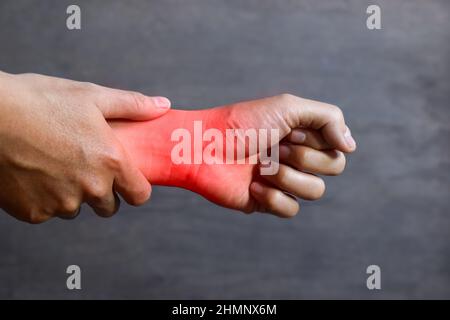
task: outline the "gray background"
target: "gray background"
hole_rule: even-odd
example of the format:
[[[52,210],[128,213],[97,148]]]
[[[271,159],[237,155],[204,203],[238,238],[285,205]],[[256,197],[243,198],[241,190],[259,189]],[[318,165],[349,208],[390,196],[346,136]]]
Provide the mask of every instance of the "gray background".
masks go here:
[[[450,1],[407,1],[268,1],[176,0],[156,1],[1,1],[0,5],[0,69],[12,73],[37,72],[170,97],[177,108],[201,108],[287,92],[336,104],[342,107],[359,145],[358,151],[350,157],[346,172],[341,177],[328,179],[327,195],[321,201],[303,204],[302,213],[292,220],[282,220],[266,215],[244,215],[220,208],[187,191],[168,188],[154,188],[153,201],[140,208],[123,207],[114,218],[107,220],[96,217],[87,207],[76,221],[55,220],[36,227],[18,222],[6,214],[0,214],[0,298],[339,298],[450,298],[449,133],[450,71]],[[65,288],[65,267],[76,263],[82,267],[82,291],[72,292]],[[82,7],[82,31],[67,31],[65,8],[73,2]],[[382,31],[368,31],[365,25],[366,9],[369,4],[379,4],[382,9]],[[365,269],[370,263],[382,267],[382,291],[367,291]]]

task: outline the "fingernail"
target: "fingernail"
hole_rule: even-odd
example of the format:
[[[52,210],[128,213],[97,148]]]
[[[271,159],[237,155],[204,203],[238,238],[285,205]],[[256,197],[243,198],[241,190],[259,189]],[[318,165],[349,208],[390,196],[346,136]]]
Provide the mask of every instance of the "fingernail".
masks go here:
[[[291,142],[296,143],[303,143],[306,139],[306,135],[303,131],[297,130],[293,130],[291,134]]]
[[[347,144],[350,149],[354,149],[356,147],[356,143],[351,134],[351,132],[349,128],[347,128],[345,133],[344,136]]]
[[[155,105],[160,108],[165,109],[166,109],[170,108],[171,102],[170,104],[170,100],[164,97],[152,97],[153,100]]]
[[[258,194],[264,193],[263,192],[263,188],[261,184],[257,182],[253,182],[251,185],[251,187],[252,191]]]
[[[289,147],[285,145],[280,145],[279,148],[279,154],[280,158],[284,158],[284,159],[288,157],[290,153],[291,152]]]

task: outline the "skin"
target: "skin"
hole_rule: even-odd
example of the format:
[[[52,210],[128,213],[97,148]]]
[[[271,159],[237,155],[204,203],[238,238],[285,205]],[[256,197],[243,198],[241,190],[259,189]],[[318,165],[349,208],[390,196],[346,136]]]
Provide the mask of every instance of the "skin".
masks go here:
[[[345,153],[350,153],[356,150],[356,144],[346,124],[341,110],[335,106],[315,101],[304,99],[288,94],[278,96],[257,100],[238,103],[206,110],[189,111],[171,110],[165,115],[152,121],[133,122],[125,121],[109,121],[115,134],[148,180],[155,184],[185,188],[200,194],[218,205],[248,213],[257,211],[271,213],[280,217],[293,217],[299,210],[299,205],[295,198],[318,200],[325,192],[325,183],[318,175],[338,175],[345,169]],[[203,122],[204,129],[215,128],[224,131],[231,128],[238,129],[280,129],[280,168],[276,175],[260,176],[257,164],[174,164],[171,159],[171,149],[179,142],[170,140],[172,132],[179,128],[185,128],[192,131],[194,120]]]
[[[139,93],[111,89],[92,84],[32,74],[13,75],[0,72],[0,167],[0,207],[18,219],[32,223],[40,223],[53,217],[70,218],[76,216],[82,203],[87,202],[99,216],[108,217],[115,213],[119,208],[118,192],[129,204],[140,205],[150,198],[151,188],[148,182],[114,134],[105,119],[128,119],[138,121],[155,119],[169,111],[170,103],[165,97],[147,97]]]

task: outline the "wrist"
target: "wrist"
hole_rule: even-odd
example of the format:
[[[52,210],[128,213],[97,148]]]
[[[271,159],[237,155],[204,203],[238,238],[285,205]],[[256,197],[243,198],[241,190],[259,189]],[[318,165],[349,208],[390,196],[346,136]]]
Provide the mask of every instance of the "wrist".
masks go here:
[[[175,131],[180,129],[185,130],[190,133],[190,139],[189,143],[193,144],[194,134],[194,123],[201,122],[203,131],[209,128],[215,128],[223,131],[227,122],[225,108],[217,108],[213,109],[188,111],[171,109],[166,115],[151,121],[132,122],[114,121],[109,123],[122,144],[132,157],[135,163],[152,184],[182,187],[190,189],[195,189],[194,182],[202,165],[191,163],[174,164],[172,157],[172,153],[175,146],[187,141],[182,141],[172,135]],[[192,152],[191,157],[195,156]]]

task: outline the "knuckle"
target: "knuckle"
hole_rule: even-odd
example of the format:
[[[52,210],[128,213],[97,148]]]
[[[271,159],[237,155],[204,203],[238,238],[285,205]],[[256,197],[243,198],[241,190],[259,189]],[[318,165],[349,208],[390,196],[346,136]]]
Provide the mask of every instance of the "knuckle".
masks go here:
[[[103,186],[98,186],[94,188],[91,191],[92,198],[99,201],[107,197],[107,196],[109,192],[108,187],[107,189],[105,185],[101,185]]]
[[[94,91],[98,90],[99,86],[99,85],[96,84],[91,82],[78,82],[80,90],[81,89],[83,89],[89,91]]]
[[[92,182],[88,183],[86,192],[89,198],[95,201],[99,202],[108,196],[108,194],[112,191],[112,187],[108,186],[105,182],[95,181],[97,182]]]
[[[71,92],[71,93],[75,93],[82,94],[91,93],[97,90],[99,86],[95,84],[90,82],[71,81],[69,82],[64,82],[65,88]]]
[[[283,94],[279,94],[277,97],[280,101],[288,103],[291,102],[298,100],[298,97],[292,94],[288,93],[281,93]]]
[[[20,74],[22,77],[33,79],[39,76],[38,75],[38,74],[31,72],[28,72]]]
[[[121,151],[119,147],[115,146],[111,146],[113,147],[105,147],[103,151],[99,154],[100,165],[107,168],[111,169],[114,171],[118,171],[121,167],[124,160],[124,156],[122,151]]]
[[[334,120],[338,121],[342,121],[344,118],[343,112],[342,111],[338,106],[334,105],[328,105],[330,109],[330,112]]]
[[[80,202],[75,198],[67,197],[69,198],[64,199],[62,202],[60,206],[60,210],[65,213],[72,213],[76,212],[79,208],[80,206]]]
[[[129,94],[134,107],[136,110],[137,111],[141,110],[144,108],[146,99],[144,95],[142,93],[131,91]]]

